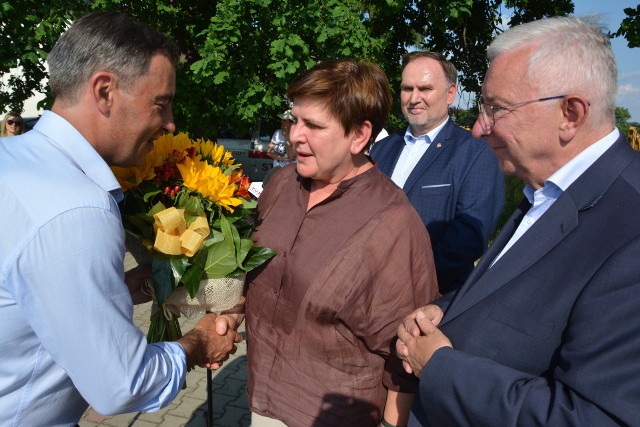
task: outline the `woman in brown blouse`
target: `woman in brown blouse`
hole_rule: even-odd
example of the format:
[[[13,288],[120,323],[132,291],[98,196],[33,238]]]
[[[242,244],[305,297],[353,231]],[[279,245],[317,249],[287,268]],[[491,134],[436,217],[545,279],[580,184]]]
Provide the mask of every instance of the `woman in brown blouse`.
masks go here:
[[[253,426],[267,425],[308,426],[377,426],[384,418],[391,425],[406,425],[412,394],[418,380],[405,374],[397,358],[390,356],[392,340],[403,315],[438,296],[431,248],[425,227],[401,189],[380,172],[364,153],[387,119],[391,103],[391,95],[385,74],[378,66],[369,63],[343,60],[323,62],[296,78],[286,93],[293,102],[290,139],[297,153],[297,163],[288,165],[275,173],[259,199],[258,222],[254,236],[258,245],[274,248],[278,255],[248,277],[247,320],[249,378],[248,387]]]

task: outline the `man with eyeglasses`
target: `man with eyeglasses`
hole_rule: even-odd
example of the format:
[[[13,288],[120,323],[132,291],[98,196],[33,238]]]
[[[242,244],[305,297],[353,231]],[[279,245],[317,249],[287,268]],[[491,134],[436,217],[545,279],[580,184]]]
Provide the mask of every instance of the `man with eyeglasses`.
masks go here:
[[[402,61],[401,109],[410,126],[404,132],[396,133],[374,144],[370,155],[377,163],[378,168],[403,189],[418,212],[429,233],[435,263],[439,289],[442,294],[455,290],[464,282],[474,268],[474,263],[484,252],[495,229],[503,209],[505,197],[504,178],[495,159],[486,143],[473,138],[470,132],[456,125],[448,114],[449,106],[455,101],[457,74],[455,66],[440,53],[415,51],[405,54]]]
[[[496,38],[487,50],[490,63],[483,86],[474,135],[485,138],[505,172],[526,180],[525,197],[467,281],[453,297],[422,308],[407,316],[398,329],[397,350],[407,370],[420,377],[420,388],[416,396],[409,425],[438,426],[464,425],[483,426],[516,425],[584,426],[637,425],[640,412],[640,220],[640,157],[615,127],[616,64],[607,33],[596,22],[570,17],[558,17],[516,26]]]

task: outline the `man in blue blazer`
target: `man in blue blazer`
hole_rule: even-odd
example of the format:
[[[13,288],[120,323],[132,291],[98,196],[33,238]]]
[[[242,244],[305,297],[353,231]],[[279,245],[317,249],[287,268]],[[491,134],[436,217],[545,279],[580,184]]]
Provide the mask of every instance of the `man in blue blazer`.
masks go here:
[[[501,169],[526,180],[525,198],[458,293],[413,313],[399,326],[397,350],[407,369],[421,378],[409,425],[438,426],[505,426],[509,425],[582,426],[640,425],[640,158],[615,127],[616,66],[608,37],[597,24],[570,17],[541,20],[514,27],[496,38],[488,49],[490,65],[483,85],[479,116],[473,134],[485,137],[500,162]]]
[[[378,168],[403,189],[421,217],[430,235],[440,292],[445,293],[455,289],[463,283],[486,248],[503,209],[505,196],[504,179],[497,162],[486,143],[473,138],[470,132],[455,125],[448,115],[448,108],[455,99],[457,72],[453,64],[440,54],[432,52],[410,52],[402,58],[401,109],[410,126],[405,132],[394,134],[372,146],[371,156],[377,163]]]

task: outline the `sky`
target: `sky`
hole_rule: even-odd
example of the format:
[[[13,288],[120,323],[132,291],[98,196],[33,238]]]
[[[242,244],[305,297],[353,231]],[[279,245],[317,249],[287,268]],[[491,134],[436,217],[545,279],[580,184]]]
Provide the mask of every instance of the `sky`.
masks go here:
[[[631,114],[631,121],[640,122],[640,48],[628,48],[626,39],[622,37],[612,38],[612,47],[616,58],[618,69],[618,92],[615,106],[627,108]],[[625,16],[624,8],[636,8],[640,0],[573,0],[574,6],[574,15],[579,17],[593,14],[600,15],[602,23],[612,32],[616,32]],[[472,104],[472,96],[465,92],[459,92],[454,105],[466,108]],[[503,19],[508,20],[508,16]]]
[[[627,108],[631,114],[631,121],[640,122],[640,48],[628,48],[626,39],[622,37],[617,37],[611,40],[618,67],[618,83],[617,106]],[[623,9],[628,8],[636,8],[640,0],[574,0],[574,15],[581,16],[592,14],[601,14],[603,22],[611,32],[616,32],[625,16]]]

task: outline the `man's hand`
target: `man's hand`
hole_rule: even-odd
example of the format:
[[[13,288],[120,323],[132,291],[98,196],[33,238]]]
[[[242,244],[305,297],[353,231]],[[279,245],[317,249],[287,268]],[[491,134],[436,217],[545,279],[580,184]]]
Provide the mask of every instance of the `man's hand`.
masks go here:
[[[220,335],[225,335],[230,330],[237,331],[237,328],[241,325],[244,317],[246,301],[245,297],[241,297],[240,302],[230,309],[222,312],[216,319],[216,332]]]
[[[403,366],[408,373],[413,373],[419,378],[425,365],[430,359],[436,350],[445,346],[452,347],[451,342],[437,327],[443,316],[441,309],[437,306],[433,305],[428,305],[415,311],[406,317],[398,328],[398,339],[396,343],[396,348],[398,356],[403,360]]]
[[[421,312],[432,322],[434,326],[438,326],[444,315],[440,307],[434,304],[430,304],[419,308],[404,318],[401,327],[403,326],[410,334],[417,337],[421,334],[420,326],[417,324],[416,317],[419,312]]]
[[[219,335],[216,330],[217,322],[217,318],[215,314],[207,314],[201,318],[191,331],[176,341],[184,348],[187,358],[187,366],[189,370],[195,365],[212,369],[218,369],[222,364],[232,354],[237,350],[236,343],[242,342],[242,336],[232,329],[228,329],[225,334]]]
[[[151,301],[152,298],[150,289],[148,289],[152,279],[151,278],[152,275],[151,264],[142,264],[144,265],[139,265],[125,273],[124,281],[129,290],[134,305],[145,303]],[[149,285],[145,284],[148,280]]]

